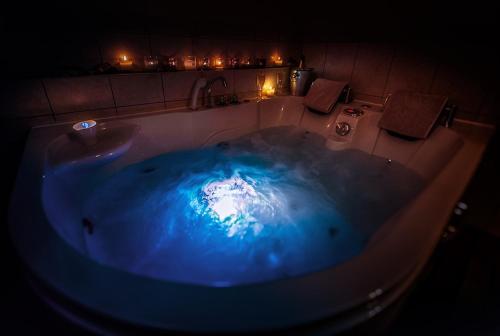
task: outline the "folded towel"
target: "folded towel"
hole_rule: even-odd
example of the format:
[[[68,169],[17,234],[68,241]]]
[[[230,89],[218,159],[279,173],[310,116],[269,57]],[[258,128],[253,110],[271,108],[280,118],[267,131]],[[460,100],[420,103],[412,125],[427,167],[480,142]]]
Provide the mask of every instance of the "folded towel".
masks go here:
[[[347,85],[347,82],[342,82],[323,79],[316,79],[313,83],[306,96],[304,99],[304,104],[309,108],[319,112],[326,113],[330,113],[334,106],[337,102],[342,92]]]
[[[427,138],[434,126],[447,101],[447,97],[438,95],[432,95],[424,94],[408,91],[399,91],[392,95],[390,99],[387,103],[382,116],[378,124],[380,128],[397,133],[401,135],[419,139],[423,139]]]

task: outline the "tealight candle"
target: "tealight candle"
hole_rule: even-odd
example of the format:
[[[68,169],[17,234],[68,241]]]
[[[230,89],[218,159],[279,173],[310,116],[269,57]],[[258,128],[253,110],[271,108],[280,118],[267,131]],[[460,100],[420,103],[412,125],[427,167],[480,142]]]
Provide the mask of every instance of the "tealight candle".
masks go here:
[[[283,63],[283,61],[281,57],[280,56],[276,56],[274,61],[275,65],[281,66]]]
[[[250,57],[246,57],[242,62],[242,64],[246,66],[250,66],[251,65],[251,61]]]
[[[223,69],[224,67],[224,62],[222,58],[220,57],[216,57],[214,60],[214,67],[217,69]]]
[[[132,66],[133,63],[131,59],[126,55],[121,55],[119,58],[119,63],[120,67],[128,67]]]
[[[196,68],[196,57],[192,56],[186,56],[184,59],[184,68],[187,70],[195,70]]]
[[[275,88],[273,86],[269,85],[265,85],[263,88],[263,94],[266,96],[273,96],[275,93]]]

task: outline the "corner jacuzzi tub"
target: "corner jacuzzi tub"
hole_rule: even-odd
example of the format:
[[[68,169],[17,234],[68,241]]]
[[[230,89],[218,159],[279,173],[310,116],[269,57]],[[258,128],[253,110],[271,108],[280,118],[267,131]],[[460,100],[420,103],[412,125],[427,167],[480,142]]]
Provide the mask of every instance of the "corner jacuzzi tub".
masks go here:
[[[332,127],[343,118],[341,104],[331,116],[316,115],[304,109],[300,98],[285,97],[204,111],[171,113],[97,123],[94,142],[81,142],[68,125],[33,130],[29,137],[11,205],[10,226],[15,247],[42,289],[46,288],[45,299],[67,316],[93,330],[103,332],[106,328],[80,311],[144,331],[228,332],[289,330],[297,325],[331,331],[344,330],[376,316],[400,297],[414,281],[437,243],[455,203],[460,196],[479,159],[472,160],[465,140],[449,129],[439,128],[425,141],[410,142],[390,136],[376,127],[380,113],[367,111],[362,117],[351,120],[355,127],[348,137],[339,136]]]

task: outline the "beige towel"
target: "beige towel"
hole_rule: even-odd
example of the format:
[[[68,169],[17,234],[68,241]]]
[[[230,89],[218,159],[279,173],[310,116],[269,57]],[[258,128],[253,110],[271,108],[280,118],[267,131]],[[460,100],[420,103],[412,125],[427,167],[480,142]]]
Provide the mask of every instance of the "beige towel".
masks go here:
[[[306,96],[304,99],[304,104],[309,108],[319,112],[326,113],[330,113],[340,96],[343,90],[347,86],[347,82],[334,81],[323,79],[316,79],[313,83]]]
[[[399,91],[392,95],[385,108],[382,116],[378,124],[379,127],[406,136],[421,139],[427,138],[447,102],[447,97],[436,95],[423,94],[409,91]]]

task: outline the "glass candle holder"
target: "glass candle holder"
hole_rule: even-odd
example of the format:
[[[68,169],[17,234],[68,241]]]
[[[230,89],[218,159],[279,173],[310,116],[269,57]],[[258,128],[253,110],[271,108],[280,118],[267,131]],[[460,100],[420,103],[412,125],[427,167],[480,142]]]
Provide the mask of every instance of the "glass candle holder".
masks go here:
[[[252,61],[250,57],[244,57],[241,63],[242,66],[246,67],[250,67],[252,65]]]
[[[128,68],[132,67],[133,63],[133,61],[128,55],[124,54],[118,57],[118,64],[120,67],[121,68]]]
[[[203,57],[200,61],[199,67],[202,69],[209,69],[210,67],[210,61],[209,57]]]
[[[266,79],[266,77],[265,73],[261,72],[259,73],[258,73],[256,77],[257,81],[257,85],[259,93],[259,99],[261,99],[262,101],[263,95],[263,91]]]
[[[157,69],[159,64],[159,61],[157,56],[145,56],[144,59],[144,65],[146,69]]]
[[[232,68],[238,68],[240,64],[240,62],[239,58],[235,57],[231,57],[229,60],[229,66]]]
[[[185,56],[183,61],[185,70],[195,70],[196,68],[196,57],[194,56]]]
[[[224,67],[224,59],[221,57],[215,57],[213,61],[214,67],[216,69],[223,69]]]
[[[172,56],[167,58],[167,66],[168,68],[173,70],[177,69],[177,58]]]
[[[274,65],[277,66],[282,66],[283,64],[283,58],[282,60],[281,56],[277,55],[273,55],[271,58],[272,60]]]

